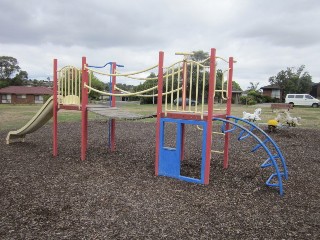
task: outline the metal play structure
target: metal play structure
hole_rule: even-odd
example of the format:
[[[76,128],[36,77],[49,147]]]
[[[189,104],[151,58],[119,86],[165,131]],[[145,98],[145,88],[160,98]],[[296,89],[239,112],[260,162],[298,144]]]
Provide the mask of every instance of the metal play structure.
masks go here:
[[[191,60],[188,53],[179,53],[184,59],[166,67],[164,65],[164,52],[159,52],[158,64],[144,70],[130,73],[120,73],[116,67],[124,67],[113,62],[100,67],[88,65],[86,57],[82,57],[82,65],[81,69],[69,65],[58,70],[58,61],[54,59],[54,95],[50,102],[51,109],[50,113],[53,118],[53,156],[58,156],[58,120],[57,115],[59,109],[76,110],[81,111],[81,159],[86,160],[88,132],[88,111],[92,111],[109,118],[109,146],[111,150],[115,150],[115,139],[116,119],[136,119],[142,116],[124,111],[116,107],[115,96],[122,96],[157,97],[155,168],[155,174],[161,176],[167,176],[185,181],[209,185],[210,165],[212,154],[224,154],[223,167],[227,168],[229,164],[229,155],[230,133],[237,133],[239,142],[251,138],[256,142],[252,149],[253,153],[262,148],[269,157],[261,164],[261,168],[267,168],[272,169],[272,173],[266,182],[267,186],[276,187],[283,196],[283,180],[288,180],[288,173],[284,157],[276,143],[261,129],[251,122],[231,115],[232,82],[234,61],[232,57],[226,59],[216,56],[216,49],[211,49],[209,58],[201,62]],[[181,174],[181,162],[184,158],[185,146],[185,129],[187,124],[202,129],[200,178],[185,176]],[[116,87],[117,77],[122,77],[139,80],[154,81],[154,87],[138,92],[130,93]],[[110,77],[110,92],[100,91],[92,87],[90,77],[93,73]],[[108,105],[99,106],[87,104],[89,91],[94,91],[111,97]],[[169,147],[165,145],[165,124],[171,124],[176,128],[175,146]],[[224,151],[212,151],[212,142],[214,134],[221,134],[224,139]],[[226,109],[214,109],[214,99],[217,93],[226,101]],[[20,138],[33,131],[37,127],[33,126],[32,131],[15,131],[8,134],[7,141],[9,144],[11,138]],[[217,72],[217,64],[224,64],[225,68],[222,72],[222,85],[218,90],[216,78]],[[158,70],[158,76],[153,78],[142,78],[135,76],[153,69]],[[221,125],[219,133],[213,132],[213,124]],[[103,68],[110,64],[110,72],[97,69]],[[41,117],[46,121],[51,116],[44,118],[40,112],[35,118]],[[154,91],[158,92],[155,94],[148,94]],[[44,121],[38,121],[42,126]]]

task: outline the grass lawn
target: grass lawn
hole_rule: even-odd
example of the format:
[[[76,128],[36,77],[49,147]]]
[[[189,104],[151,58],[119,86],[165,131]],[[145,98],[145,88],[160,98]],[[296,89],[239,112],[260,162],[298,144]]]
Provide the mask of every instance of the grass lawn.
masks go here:
[[[30,120],[35,113],[42,107],[38,104],[28,105],[22,105],[0,104],[0,131],[16,130],[21,127]],[[301,117],[302,119],[301,126],[297,126],[300,128],[307,128],[320,129],[320,108],[302,107],[296,107],[290,111],[291,115],[295,117]],[[253,113],[255,109],[259,107],[262,108],[261,121],[258,122],[264,123],[276,117],[277,113],[272,111],[269,105],[256,105],[252,106],[236,105],[232,105],[231,115],[242,117],[243,111]],[[122,103],[118,108],[146,116],[151,115],[156,113],[156,105],[149,104],[147,105],[141,105],[129,103]],[[76,122],[81,120],[81,114],[77,111],[68,111],[64,110],[59,112],[58,117],[59,122]],[[89,120],[100,118],[103,118],[93,113],[89,112]],[[215,108],[224,109],[225,105],[216,103]],[[145,119],[139,121],[155,121],[155,119]]]

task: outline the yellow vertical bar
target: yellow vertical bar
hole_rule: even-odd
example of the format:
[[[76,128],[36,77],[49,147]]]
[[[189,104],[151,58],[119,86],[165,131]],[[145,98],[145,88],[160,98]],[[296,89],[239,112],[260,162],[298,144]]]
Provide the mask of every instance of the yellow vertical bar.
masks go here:
[[[228,82],[229,84],[229,68],[227,71],[227,81],[226,88],[227,86],[226,91],[226,97],[228,100],[229,97],[228,92],[229,86]]]
[[[173,95],[174,85],[174,70],[172,67],[171,80],[171,110],[173,110],[173,106],[174,98],[173,100],[174,94]]]
[[[60,73],[58,70],[57,75],[57,93],[59,96],[60,92]]]
[[[205,86],[205,72],[206,72],[204,68],[203,75],[203,79],[202,94],[202,98],[201,113],[201,119],[203,119],[204,105],[204,100]]]
[[[190,76],[189,80],[190,78],[189,85],[190,83],[189,92],[189,111],[191,111],[191,107],[192,93],[192,85],[193,69],[193,64],[191,61],[190,68]]]
[[[198,95],[199,87],[199,64],[197,64],[196,80],[196,101],[195,112],[197,112]]]
[[[177,88],[178,90],[180,87],[180,62],[178,65],[178,75],[177,82],[178,80],[177,85],[178,85]],[[179,89],[177,92],[177,99],[176,110],[179,110]]]
[[[221,88],[222,92],[221,90],[222,100],[224,97],[223,98],[224,90],[224,73],[222,70],[222,87]],[[214,78],[217,80],[217,77]],[[217,72],[216,70],[216,74],[217,76]]]
[[[167,116],[167,109],[168,111],[167,103],[168,99],[168,95],[169,94],[165,94],[165,116]],[[168,91],[168,74],[166,74],[166,79],[165,77],[166,84],[166,88],[165,92],[167,93]]]

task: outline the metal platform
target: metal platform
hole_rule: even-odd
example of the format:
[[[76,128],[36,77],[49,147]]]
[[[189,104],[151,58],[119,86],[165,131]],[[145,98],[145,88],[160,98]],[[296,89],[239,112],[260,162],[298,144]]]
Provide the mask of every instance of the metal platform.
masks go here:
[[[117,119],[126,119],[130,120],[141,119],[145,118],[145,116],[130,112],[126,111],[116,107],[112,107],[105,105],[88,105],[87,108],[88,111],[95,113],[108,118]]]

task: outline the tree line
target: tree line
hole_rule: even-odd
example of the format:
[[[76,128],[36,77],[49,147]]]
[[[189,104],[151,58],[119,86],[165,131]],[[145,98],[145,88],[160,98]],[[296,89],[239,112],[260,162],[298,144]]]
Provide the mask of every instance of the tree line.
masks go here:
[[[21,68],[19,67],[17,59],[13,57],[7,56],[0,56],[0,88],[6,87],[11,85],[22,86],[20,85],[25,85],[26,81],[28,81],[28,75],[27,71],[21,70]]]
[[[312,77],[309,72],[305,71],[305,65],[301,65],[301,66],[297,68],[293,67],[289,67],[285,70],[281,70],[278,74],[269,78],[268,80],[270,84],[279,87],[281,93],[280,98],[273,98],[269,96],[263,96],[259,87],[259,83],[254,83],[250,82],[250,86],[247,88],[248,92],[247,96],[244,96],[240,99],[243,104],[253,105],[257,103],[270,102],[283,102],[286,95],[291,93],[300,94],[309,94],[311,91],[313,83],[312,81]]]

